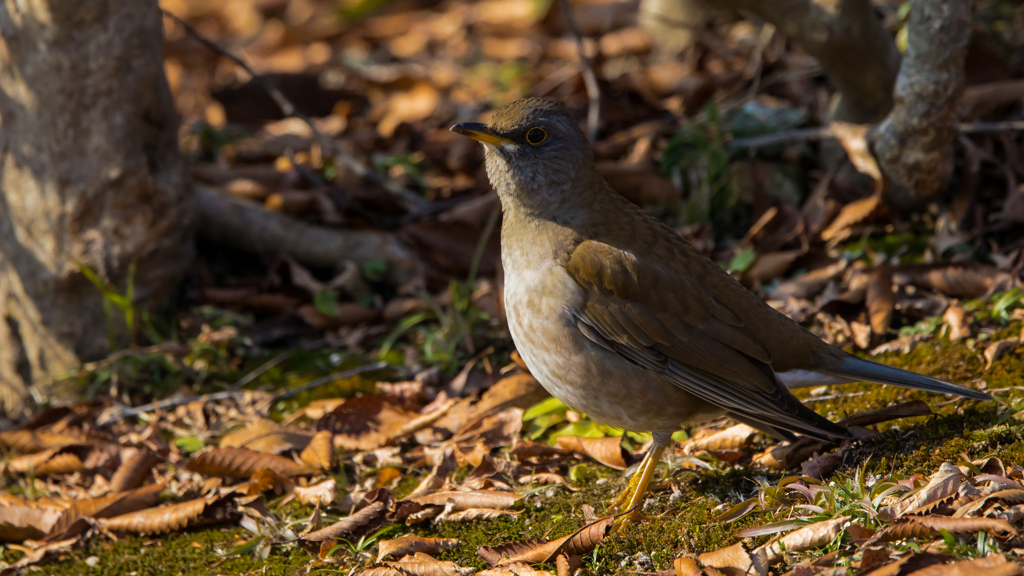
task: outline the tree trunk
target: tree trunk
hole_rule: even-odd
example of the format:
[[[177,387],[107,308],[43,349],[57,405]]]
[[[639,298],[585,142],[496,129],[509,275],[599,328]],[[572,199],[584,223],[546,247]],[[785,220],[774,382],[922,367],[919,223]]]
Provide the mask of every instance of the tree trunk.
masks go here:
[[[121,345],[126,343],[123,314],[115,308],[106,313],[101,292],[80,272],[85,266],[124,294],[129,284],[134,285],[134,300],[141,308],[167,304],[193,256],[194,199],[177,143],[178,120],[163,71],[163,40],[161,14],[156,0],[15,0],[0,4],[0,296],[0,399],[8,412],[21,409],[29,391],[37,401],[48,401],[55,378],[74,372],[82,362],[109,354],[108,320],[120,326]]]

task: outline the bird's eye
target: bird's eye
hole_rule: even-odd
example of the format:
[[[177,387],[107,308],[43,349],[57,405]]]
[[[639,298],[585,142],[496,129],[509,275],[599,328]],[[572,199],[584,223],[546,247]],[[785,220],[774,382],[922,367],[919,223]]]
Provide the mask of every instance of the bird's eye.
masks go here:
[[[542,143],[546,140],[547,136],[546,132],[542,129],[538,127],[534,127],[529,130],[526,135],[526,140],[529,144],[534,145],[538,145]]]

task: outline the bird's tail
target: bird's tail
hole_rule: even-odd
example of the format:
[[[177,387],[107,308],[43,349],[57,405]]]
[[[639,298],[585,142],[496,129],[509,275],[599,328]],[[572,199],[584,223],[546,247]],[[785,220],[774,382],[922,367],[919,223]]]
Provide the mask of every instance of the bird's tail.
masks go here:
[[[992,400],[989,394],[960,385],[891,366],[852,356],[847,356],[842,365],[836,368],[820,371],[823,373],[852,381],[859,380],[875,382],[905,388],[921,390],[938,393],[951,394],[967,398],[982,400]]]

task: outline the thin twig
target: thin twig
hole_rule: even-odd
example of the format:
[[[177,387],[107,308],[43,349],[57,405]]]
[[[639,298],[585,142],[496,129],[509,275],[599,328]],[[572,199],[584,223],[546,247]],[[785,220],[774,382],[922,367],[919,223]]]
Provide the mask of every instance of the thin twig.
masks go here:
[[[596,76],[593,70],[592,63],[585,50],[584,44],[570,6],[568,0],[560,0],[560,7],[570,32],[577,46],[580,63],[581,71],[589,99],[589,105],[587,122],[588,128],[588,139],[592,144],[596,141],[600,119],[600,111],[601,95]]]
[[[778,132],[757,136],[742,138],[735,138],[727,142],[726,146],[733,149],[749,149],[797,142],[830,139],[835,137],[830,127],[824,127],[804,128]],[[957,130],[964,134],[986,134],[1006,132],[1024,131],[1024,121],[1014,121],[988,122],[970,122],[957,124]]]
[[[131,408],[124,408],[112,414],[103,414],[97,421],[97,426],[104,426],[124,419],[138,416],[142,414],[157,411],[162,411],[199,401],[218,401],[230,399],[241,398],[254,391],[242,390],[231,390],[204,395],[174,398]],[[287,399],[313,388],[339,380],[353,377],[364,373],[391,368],[400,368],[386,362],[377,363],[361,366],[344,372],[333,374],[316,379],[296,387],[270,395],[273,400]]]
[[[391,368],[400,368],[387,362],[382,361],[376,363],[362,366],[343,372],[329,375],[316,379],[296,387],[280,392],[275,395],[275,399],[280,400],[287,399],[314,388],[340,380],[353,377],[364,373]]]
[[[285,351],[265,363],[249,373],[234,384],[229,387],[229,390],[239,390],[272,368],[280,364],[291,355],[291,351]]]
[[[321,148],[361,177],[382,187],[392,194],[410,214],[420,214],[430,210],[430,202],[421,196],[391,179],[382,177],[354,157],[342,150],[333,139],[322,133],[315,125],[312,119],[293,104],[277,87],[271,79],[255,72],[243,59],[205,37],[197,30],[178,16],[164,9],[163,14],[180,25],[188,35],[209,49],[229,59],[241,68],[271,96],[286,116],[298,118],[308,126]]]
[[[473,258],[467,280],[467,284],[470,291],[472,291],[480,264],[487,246],[496,226],[498,218],[501,213],[501,206],[498,202],[492,210],[479,239]]]

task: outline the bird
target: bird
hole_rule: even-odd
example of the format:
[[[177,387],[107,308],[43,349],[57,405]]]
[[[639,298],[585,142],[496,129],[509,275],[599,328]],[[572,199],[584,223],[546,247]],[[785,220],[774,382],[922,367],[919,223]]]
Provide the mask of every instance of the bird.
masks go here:
[[[674,432],[683,427],[725,415],[779,439],[793,440],[795,433],[832,443],[851,437],[851,433],[798,401],[791,388],[866,381],[980,400],[992,399],[985,392],[854,356],[830,345],[763,301],[666,225],[620,195],[599,175],[589,140],[566,108],[553,100],[526,97],[496,109],[489,123],[463,122],[449,129],[483,144],[485,170],[502,206],[501,257],[505,277],[504,300],[509,330],[519,355],[542,386],[566,405],[612,427],[651,434],[652,446],[613,507],[634,513]]]

